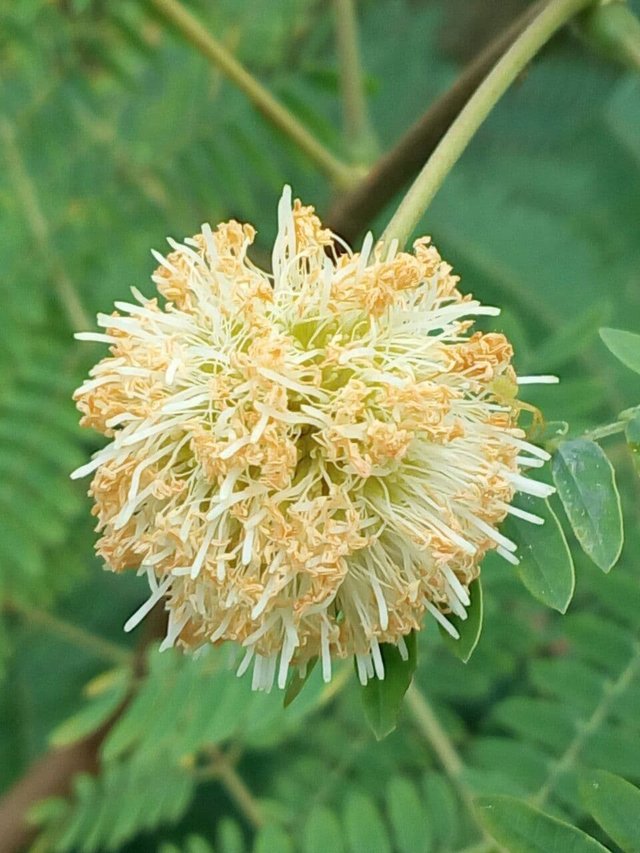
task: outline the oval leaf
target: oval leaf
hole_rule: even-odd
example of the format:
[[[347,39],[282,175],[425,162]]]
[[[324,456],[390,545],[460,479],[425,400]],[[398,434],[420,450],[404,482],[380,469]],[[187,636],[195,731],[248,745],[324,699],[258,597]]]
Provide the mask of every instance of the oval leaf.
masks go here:
[[[253,853],[280,853],[293,853],[293,845],[291,840],[283,828],[275,824],[268,824],[259,830],[254,842]]]
[[[581,781],[580,790],[581,798],[586,810],[590,813],[606,833],[627,853],[640,853],[640,790],[636,787],[620,777],[604,771],[593,771],[585,775]]]
[[[623,538],[622,512],[613,468],[602,448],[594,442],[584,439],[577,439],[560,444],[552,462],[552,474],[560,498],[577,539],[585,552],[603,571],[608,572],[618,560],[622,549]]]
[[[344,811],[344,829],[349,848],[352,852],[357,851],[366,851],[366,853],[392,853],[392,848],[384,822],[374,801],[367,795],[358,791],[351,790],[347,795]]]
[[[395,838],[394,850],[398,853],[415,853],[415,851],[427,852],[430,846],[430,825],[420,797],[414,784],[407,779],[399,776],[392,777],[387,786],[387,811]]]
[[[398,649],[395,645],[383,643],[380,647],[385,673],[384,679],[372,678],[362,689],[362,698],[366,717],[378,741],[395,729],[398,715],[404,696],[411,682],[416,666],[416,640],[415,631],[404,637],[409,654],[407,661],[403,660]]]
[[[572,826],[548,815],[515,798],[507,796],[480,797],[476,801],[476,812],[480,821],[491,836],[511,853],[604,853],[608,852],[598,841]]]
[[[601,328],[600,335],[602,340],[613,355],[626,366],[635,372],[640,373],[640,335],[628,331],[610,328]]]
[[[344,849],[343,833],[336,815],[329,809],[324,806],[316,805],[311,811],[305,823],[302,847],[304,853],[325,853],[330,850],[334,853],[343,853]]]
[[[452,624],[459,634],[459,639],[455,639],[439,625],[440,632],[444,642],[457,657],[466,663],[470,658],[478,643],[481,634],[483,621],[483,597],[480,579],[478,577],[469,587],[470,604],[467,610],[467,618],[464,620],[453,614],[447,614],[447,620]]]
[[[109,688],[95,698],[76,714],[63,722],[55,728],[50,736],[50,744],[56,748],[67,746],[85,737],[94,732],[107,721],[122,704],[129,690],[129,683],[124,672],[124,677],[115,681]]]
[[[519,507],[544,519],[544,524],[537,525],[510,515],[504,525],[506,534],[518,545],[517,555],[520,559],[519,574],[524,584],[534,597],[546,605],[564,614],[572,598],[575,586],[575,574],[573,560],[560,524],[548,501],[524,495],[518,501]]]

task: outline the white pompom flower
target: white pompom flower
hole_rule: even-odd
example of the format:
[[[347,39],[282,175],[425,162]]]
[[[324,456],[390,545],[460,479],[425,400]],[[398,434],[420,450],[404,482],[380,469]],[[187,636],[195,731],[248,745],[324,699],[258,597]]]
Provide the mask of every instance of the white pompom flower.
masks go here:
[[[385,249],[368,235],[359,254],[351,252],[284,188],[270,274],[248,260],[255,229],[232,221],[177,244],[152,277],[163,300],[147,299],[134,289],[135,303],[117,302],[114,315],[98,315],[105,334],[84,333],[77,337],[109,343],[110,355],[98,363],[75,396],[85,424],[110,437],[110,443],[73,477],[95,472],[91,488],[101,537],[97,550],[112,570],[134,569],[147,574],[152,595],[126,625],[130,629],[164,596],[169,617],[165,648],[175,643],[192,648],[231,640],[245,650],[238,674],[253,666],[253,688],[284,687],[290,667],[303,673],[310,659],[320,658],[324,680],[331,679],[332,659],[355,655],[360,681],[385,677],[380,643],[395,644],[406,657],[405,636],[420,628],[426,613],[455,635],[448,613],[464,619],[481,558],[492,548],[514,564],[516,545],[496,529],[509,512],[539,523],[540,519],[510,505],[517,491],[545,497],[552,489],[523,475],[522,470],[542,463],[548,454],[525,441],[515,395],[497,390],[516,388],[511,345],[501,333],[469,333],[475,316],[499,313],[458,292],[457,279],[426,237],[415,242],[412,254]]]

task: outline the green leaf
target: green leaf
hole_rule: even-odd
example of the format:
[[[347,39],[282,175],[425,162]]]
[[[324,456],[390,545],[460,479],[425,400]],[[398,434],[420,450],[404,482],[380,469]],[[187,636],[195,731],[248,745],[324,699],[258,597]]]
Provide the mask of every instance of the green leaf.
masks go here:
[[[459,811],[459,803],[448,779],[441,774],[429,768],[423,776],[423,787],[429,824],[430,847],[436,850],[448,850],[454,847],[462,821]]]
[[[520,559],[519,574],[524,584],[534,597],[546,605],[562,613],[566,612],[573,595],[575,584],[575,574],[573,560],[560,524],[548,501],[523,495],[519,501],[519,507],[544,519],[544,524],[537,525],[510,515],[504,525],[505,532],[518,546],[517,555]]]
[[[293,845],[288,835],[282,828],[275,824],[268,824],[260,830],[256,838],[253,849],[253,853],[293,853]]]
[[[283,707],[286,708],[291,704],[300,693],[314,669],[318,661],[318,657],[314,655],[308,662],[304,676],[302,676],[296,671],[293,675],[286,689],[283,701]]]
[[[609,301],[600,301],[591,305],[581,314],[577,318],[568,320],[552,335],[541,344],[527,361],[538,372],[546,372],[562,366],[582,353],[587,342],[596,338],[598,328],[608,319],[611,312]]]
[[[544,813],[515,798],[507,796],[480,797],[476,801],[476,812],[481,823],[493,838],[511,853],[595,853],[607,850],[600,843],[577,828]]]
[[[302,853],[325,853],[329,851],[333,853],[343,853],[344,849],[343,833],[337,818],[334,813],[324,806],[316,805],[309,815],[304,828]]]
[[[599,770],[584,774],[580,786],[580,795],[585,808],[609,836],[627,853],[640,853],[640,790],[622,778],[608,772]]]
[[[439,629],[444,642],[456,656],[465,663],[469,660],[477,645],[482,631],[483,617],[483,597],[480,579],[478,578],[469,586],[470,605],[467,609],[467,618],[464,620],[454,614],[447,614],[447,619],[458,632],[459,638],[455,639],[439,625]]]
[[[400,776],[391,778],[387,787],[387,808],[395,839],[395,850],[399,853],[413,853],[417,851],[426,852],[430,845],[430,833],[426,814],[415,786],[411,781]]]
[[[50,744],[55,747],[62,747],[77,741],[97,730],[115,711],[123,701],[129,689],[129,673],[124,670],[117,670],[110,674],[111,679],[107,689],[99,695],[95,700],[84,707],[76,714],[55,728],[50,737]]]
[[[384,823],[373,801],[367,796],[361,792],[351,790],[347,796],[344,814],[344,827],[349,850],[353,853],[360,853],[365,850],[369,853],[391,853],[392,849]]]
[[[560,444],[552,462],[552,474],[558,493],[574,532],[584,551],[603,571],[608,572],[618,560],[622,549],[623,539],[622,511],[613,468],[602,448],[595,442],[584,439],[577,439]]]
[[[394,730],[403,698],[411,682],[416,666],[416,637],[414,631],[405,637],[408,653],[408,660],[403,660],[397,647],[391,644],[380,644],[380,650],[385,670],[384,679],[372,678],[362,689],[363,704],[368,722],[376,737],[379,741]]]
[[[221,853],[245,853],[245,845],[243,833],[238,824],[235,820],[229,817],[223,817],[218,823],[216,829],[216,849]]]
[[[68,811],[69,805],[63,797],[56,796],[40,800],[30,807],[27,812],[27,820],[29,824],[36,825],[43,825],[51,821],[58,820]]]
[[[578,18],[578,25],[588,44],[604,56],[632,70],[638,70],[640,51],[640,22],[627,2],[616,2],[596,3]]]
[[[613,355],[626,366],[635,372],[640,373],[640,335],[628,331],[610,328],[604,328],[600,329],[600,335],[602,340]]]

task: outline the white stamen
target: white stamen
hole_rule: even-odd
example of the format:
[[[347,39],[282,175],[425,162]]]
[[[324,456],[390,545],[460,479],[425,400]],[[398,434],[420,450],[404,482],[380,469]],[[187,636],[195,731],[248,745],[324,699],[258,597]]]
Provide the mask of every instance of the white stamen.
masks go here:
[[[376,675],[379,680],[384,680],[385,674],[384,663],[377,638],[373,637],[371,640],[371,655]]]
[[[530,376],[517,376],[517,385],[538,384],[557,384],[559,381],[559,377],[552,375],[534,375]]]
[[[525,457],[520,455],[516,457],[516,463],[522,467],[535,468],[539,468],[545,464],[543,459]]]
[[[512,472],[508,472],[504,475],[511,481],[518,491],[538,497],[546,498],[555,493],[555,488],[539,481],[526,478]]]
[[[398,639],[396,644],[400,654],[401,659],[406,662],[409,658],[409,653],[404,636],[400,635]]]
[[[173,579],[170,575],[152,592],[152,594],[144,603],[127,621],[124,626],[124,631],[128,633],[138,625],[162,597],[168,589]]]
[[[470,598],[467,589],[462,585],[453,571],[450,567],[445,565],[443,567],[443,571],[453,590],[462,604],[467,608],[470,604]]]
[[[332,671],[329,641],[329,630],[328,623],[323,619],[321,623],[321,647],[322,669],[323,680],[327,683],[331,680],[331,675]]]
[[[429,601],[425,600],[426,609],[433,615],[436,620],[452,638],[456,640],[460,638],[459,632],[457,630],[440,611],[440,610]]]
[[[176,374],[178,369],[180,365],[180,360],[176,358],[170,362],[165,375],[165,381],[168,386],[173,385]]]
[[[76,340],[83,341],[106,343],[112,344],[117,342],[117,338],[107,334],[92,332],[78,332],[73,335]]]
[[[540,525],[544,524],[544,518],[519,508],[513,505],[509,505],[506,507],[508,513],[512,515],[535,524]]]
[[[520,561],[519,558],[512,553],[500,546],[496,547],[496,552],[505,560],[513,565],[519,565]]]
[[[255,652],[254,648],[248,648],[240,664],[236,673],[237,677],[242,677],[249,667],[254,656]]]
[[[362,686],[366,686],[368,682],[368,678],[366,661],[364,655],[356,654],[355,657],[358,677],[360,682]]]

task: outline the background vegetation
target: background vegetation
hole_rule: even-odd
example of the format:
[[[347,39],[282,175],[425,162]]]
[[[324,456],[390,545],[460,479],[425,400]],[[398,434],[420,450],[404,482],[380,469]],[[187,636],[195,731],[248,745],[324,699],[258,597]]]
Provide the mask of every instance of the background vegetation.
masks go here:
[[[551,502],[566,528],[577,571],[576,595],[565,617],[526,594],[516,569],[488,560],[484,567],[485,626],[479,646],[467,665],[458,660],[431,625],[420,636],[417,678],[394,733],[377,743],[365,722],[350,665],[327,687],[315,673],[305,691],[285,712],[280,695],[255,695],[228,671],[225,650],[193,659],[156,651],[152,626],[125,637],[121,626],[145,596],[145,579],[106,574],[93,556],[93,524],[84,483],[70,483],[67,474],[99,446],[92,435],[80,433],[70,396],[98,352],[71,337],[135,285],[150,294],[151,248],[197,232],[201,223],[235,217],[256,223],[263,249],[274,235],[275,205],[284,182],[325,214],[338,193],[293,145],[264,121],[241,94],[146,3],[111,3],[101,0],[22,0],[0,6],[0,289],[0,659],[0,787],[20,794],[0,810],[0,851],[17,849],[11,835],[24,807],[55,793],[32,810],[35,851],[290,851],[490,851],[504,794],[520,798],[596,837],[611,850],[640,850],[639,809],[627,808],[627,834],[605,835],[599,789],[615,791],[608,805],[636,794],[602,770],[640,784],[640,592],[637,476],[623,434],[604,441],[623,496],[626,539],[621,559],[608,576],[580,551],[557,499]],[[617,362],[597,336],[601,325],[637,330],[640,319],[640,86],[637,76],[597,55],[572,32],[561,33],[497,107],[431,206],[422,226],[461,275],[464,290],[504,309],[498,324],[515,342],[518,372],[559,373],[562,385],[527,395],[551,421],[568,421],[571,436],[610,421],[638,400],[638,376]],[[493,35],[527,4],[518,0],[363,0],[357,8],[371,133],[351,147],[343,134],[334,19],[330,4],[309,0],[193,0],[187,6],[329,149],[362,165],[392,145]],[[69,792],[62,758],[47,786],[31,764],[62,745],[74,770],[99,771],[76,774]],[[538,848],[510,839],[506,850],[552,850],[551,841]]]

